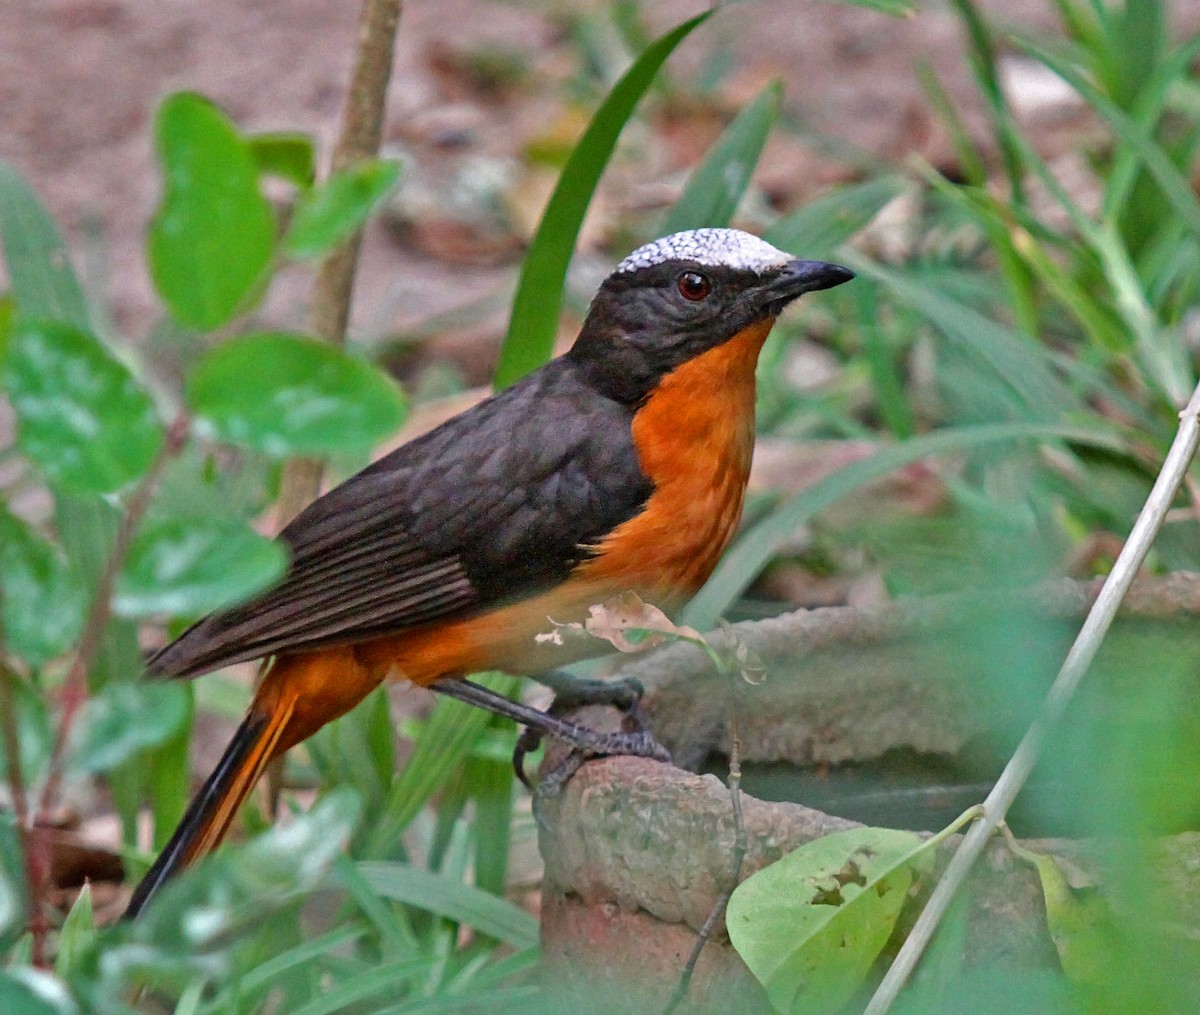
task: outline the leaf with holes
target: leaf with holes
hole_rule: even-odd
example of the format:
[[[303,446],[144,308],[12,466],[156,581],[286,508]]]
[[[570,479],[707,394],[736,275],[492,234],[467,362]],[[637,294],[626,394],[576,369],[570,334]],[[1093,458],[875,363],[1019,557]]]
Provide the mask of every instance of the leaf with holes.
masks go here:
[[[147,251],[155,287],[178,322],[207,331],[228,322],[242,307],[270,264],[275,242],[275,222],[269,202],[260,190],[258,165],[254,153],[225,114],[208,100],[190,92],[171,95],[160,106],[155,126],[156,142],[163,170],[163,200],[149,230]]]
[[[891,935],[914,880],[932,861],[931,845],[912,832],[866,827],[835,833],[809,843],[748,878],[732,894],[725,919],[732,944],[765,989],[776,1011],[790,1013],[827,1013],[840,1009],[861,985]]]
[[[362,453],[397,429],[405,417],[405,401],[399,388],[374,366],[324,342],[285,333],[258,333],[226,342],[205,356],[190,376],[187,398],[196,415],[199,432],[216,439],[277,455],[301,454]]]
[[[82,493],[111,493],[141,476],[149,467],[164,439],[152,402],[127,368],[115,359],[94,336],[63,322],[19,322],[3,367],[4,383],[18,418],[18,445],[42,470],[49,483],[64,490]]]

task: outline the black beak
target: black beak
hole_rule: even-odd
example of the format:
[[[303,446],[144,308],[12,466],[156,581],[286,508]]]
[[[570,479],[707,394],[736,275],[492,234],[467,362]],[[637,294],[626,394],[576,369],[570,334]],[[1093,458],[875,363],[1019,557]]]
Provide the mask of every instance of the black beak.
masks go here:
[[[855,272],[840,265],[818,261],[792,260],[787,263],[780,274],[771,279],[763,289],[763,295],[766,308],[772,316],[777,315],[785,306],[804,293],[832,288],[849,281],[855,277]]]

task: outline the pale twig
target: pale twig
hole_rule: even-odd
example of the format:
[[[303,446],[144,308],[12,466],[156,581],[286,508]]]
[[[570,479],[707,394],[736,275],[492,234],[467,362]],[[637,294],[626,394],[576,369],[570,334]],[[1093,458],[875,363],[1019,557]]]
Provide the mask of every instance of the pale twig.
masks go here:
[[[1063,716],[1076,689],[1096,655],[1124,597],[1143,563],[1200,443],[1200,385],[1180,415],[1180,426],[1146,503],[1048,693],[1039,713],[984,802],[984,816],[968,831],[863,1014],[886,1015],[916,965],[961,884],[1028,779],[1051,734]]]
[[[187,438],[188,420],[182,413],[169,428],[162,446],[152,464],[133,491],[120,522],[110,551],[96,586],[75,657],[64,681],[61,694],[62,710],[38,806],[31,817],[35,821],[47,815],[56,804],[62,781],[66,750],[78,711],[87,697],[87,677],[95,662],[111,612],[111,601],[115,583],[137,527],[149,506],[152,494],[168,462],[180,452]]]
[[[355,60],[341,117],[340,132],[331,156],[331,172],[336,172],[379,153],[387,89],[393,60],[396,31],[402,7],[402,0],[364,0],[360,15]],[[309,324],[314,334],[337,345],[344,342],[352,296],[353,280],[359,252],[361,232],[355,234],[328,254],[320,264],[314,284]],[[319,494],[323,467],[319,459],[297,458],[288,462],[283,473],[277,511],[278,527],[284,526]]]

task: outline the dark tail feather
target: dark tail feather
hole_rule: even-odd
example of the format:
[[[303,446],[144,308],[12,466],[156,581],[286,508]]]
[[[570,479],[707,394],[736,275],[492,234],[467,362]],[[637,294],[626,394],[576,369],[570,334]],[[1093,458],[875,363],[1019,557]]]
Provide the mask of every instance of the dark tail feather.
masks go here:
[[[148,872],[135,889],[124,917],[135,918],[150,899],[171,877],[219,844],[240,807],[275,754],[276,745],[291,716],[291,708],[276,709],[266,715],[252,709],[238,729],[218,765],[191,802],[179,826]]]

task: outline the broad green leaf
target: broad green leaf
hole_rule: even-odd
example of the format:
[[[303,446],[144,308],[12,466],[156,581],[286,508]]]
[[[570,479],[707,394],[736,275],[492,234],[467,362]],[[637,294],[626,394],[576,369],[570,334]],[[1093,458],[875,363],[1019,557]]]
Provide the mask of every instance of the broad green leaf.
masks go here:
[[[782,83],[777,79],[768,85],[735,118],[709,150],[703,161],[692,173],[681,195],[667,214],[661,229],[663,235],[703,227],[724,227],[729,224],[746,190],[778,113],[782,96]]]
[[[360,227],[393,187],[400,173],[400,164],[394,161],[366,160],[331,175],[329,179],[302,196],[296,206],[284,243],[287,254],[294,258],[305,259],[319,257],[350,237]]]
[[[469,926],[482,933],[518,948],[533,947],[538,941],[538,922],[531,914],[500,897],[445,875],[408,864],[380,862],[364,862],[359,865],[359,871],[378,894]]]
[[[305,190],[311,186],[315,178],[316,162],[314,142],[310,136],[296,132],[272,132],[246,136],[245,141],[260,173],[266,176],[274,176],[292,183]]]
[[[751,583],[783,545],[790,541],[800,526],[861,487],[919,459],[1028,439],[1067,440],[1089,446],[1120,450],[1118,443],[1105,431],[1082,427],[1054,426],[1019,423],[1005,423],[962,427],[937,432],[883,448],[870,457],[854,462],[782,502],[771,514],[742,533],[698,594],[681,614],[680,622],[703,631],[711,629],[721,615]]]
[[[85,883],[64,921],[59,935],[58,950],[55,959],[55,971],[57,975],[64,978],[68,977],[84,955],[92,949],[96,939],[96,928],[91,888],[89,883]]]
[[[259,189],[259,167],[248,145],[222,111],[198,94],[180,93],[168,97],[159,109],[154,130],[163,171],[164,195],[148,235],[148,256],[155,287],[179,323],[209,331],[231,320],[268,268],[273,253],[275,224],[270,204]]]
[[[820,1015],[838,1010],[858,990],[892,933],[913,881],[931,862],[931,852],[915,833],[879,828],[859,828],[833,834],[810,842],[746,879],[730,897],[726,918],[730,941],[764,988],[776,1012]]]
[[[206,436],[280,456],[294,454],[362,453],[397,429],[405,417],[405,401],[396,385],[368,362],[356,358],[327,343],[300,336],[280,333],[259,333],[225,342],[205,356],[192,373],[187,386],[188,400],[196,416],[197,428]]]
[[[113,609],[123,617],[144,617],[160,614],[196,615],[243,600],[273,583],[284,573],[288,556],[281,544],[260,535],[236,519],[213,517],[202,519],[170,518],[146,525],[138,533],[131,546],[116,587]]]
[[[831,256],[835,249],[849,240],[869,223],[881,209],[903,191],[905,183],[901,177],[884,177],[834,189],[778,220],[765,234],[765,239],[780,249],[793,253],[797,257],[816,259]]]
[[[179,684],[163,682],[112,681],[89,699],[73,732],[69,756],[70,768],[95,773],[111,770],[144,749],[160,745],[174,735],[188,718],[189,701],[186,689]]]
[[[0,605],[6,648],[34,666],[40,666],[59,655],[72,645],[80,632],[87,603],[84,589],[60,551],[6,511],[0,508],[0,586],[3,590],[3,599]]]
[[[495,376],[495,387],[503,388],[549,360],[558,323],[564,281],[580,227],[598,181],[614,149],[620,133],[665,60],[678,44],[712,14],[708,11],[681,24],[651,43],[611,90],[568,159],[526,255],[514,299],[510,323]]]
[[[66,323],[24,321],[19,324],[3,369],[4,384],[17,415],[19,448],[40,467],[50,484],[68,491],[88,493],[111,493],[144,474],[161,446],[163,437],[153,404],[129,371],[92,336]]]
[[[82,289],[71,267],[64,244],[52,220],[36,194],[10,162],[0,158],[0,234],[11,291],[16,300],[19,312],[25,317],[61,321],[83,329],[90,328],[89,316]]]

